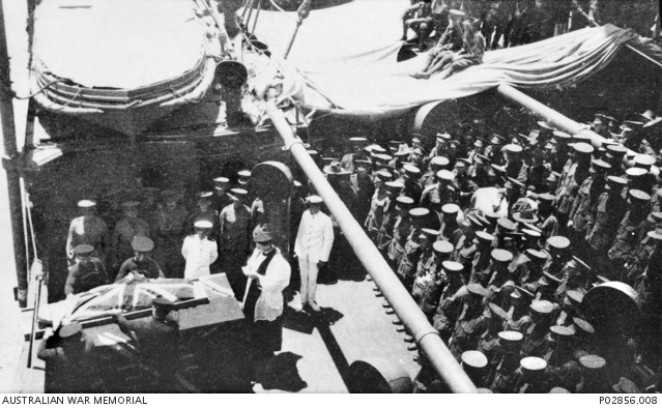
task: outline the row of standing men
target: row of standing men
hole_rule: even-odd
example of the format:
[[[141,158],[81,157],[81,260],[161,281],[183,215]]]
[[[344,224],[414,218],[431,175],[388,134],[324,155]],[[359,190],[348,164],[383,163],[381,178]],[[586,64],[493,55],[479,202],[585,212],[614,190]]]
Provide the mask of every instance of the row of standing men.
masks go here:
[[[341,198],[364,225],[367,232],[453,352],[480,385],[501,392],[548,390],[557,387],[574,392],[601,392],[624,388],[644,390],[656,386],[659,361],[659,327],[662,224],[656,165],[658,158],[644,137],[645,130],[661,122],[649,111],[639,119],[616,123],[615,119],[598,113],[590,128],[605,137],[605,143],[596,147],[588,135],[568,135],[543,122],[527,136],[522,134],[506,138],[494,133],[487,139],[438,134],[430,154],[422,146],[423,137],[414,137],[411,147],[397,140],[385,148],[361,138],[350,138],[354,150],[342,157],[325,157],[318,160]],[[593,286],[613,279],[634,285],[647,330],[620,334],[605,344],[595,333],[591,317],[582,315],[582,299]],[[619,353],[615,343],[623,346],[630,353]]]

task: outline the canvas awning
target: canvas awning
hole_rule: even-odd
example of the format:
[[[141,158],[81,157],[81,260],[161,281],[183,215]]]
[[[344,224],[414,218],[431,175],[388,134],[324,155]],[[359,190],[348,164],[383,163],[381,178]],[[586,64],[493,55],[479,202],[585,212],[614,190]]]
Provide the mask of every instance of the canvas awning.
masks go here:
[[[303,100],[303,105],[322,111],[333,110],[339,114],[360,115],[374,115],[391,114],[417,107],[427,103],[469,96],[505,83],[520,89],[544,90],[575,85],[605,68],[627,44],[637,47],[655,60],[662,61],[659,47],[643,41],[636,33],[610,25],[580,30],[527,45],[486,52],[483,64],[472,67],[445,80],[436,79],[418,80],[408,76],[424,66],[427,55],[422,54],[413,59],[398,63],[397,58],[402,42],[393,40],[393,36],[400,27],[396,11],[390,29],[376,24],[377,35],[371,34],[372,27],[367,26],[364,9],[374,2],[359,1],[334,8],[314,11],[304,25],[308,30],[299,34],[315,37],[297,38],[292,55],[285,64],[285,91]],[[259,37],[278,51],[289,31],[282,28],[292,24],[292,14],[272,12],[259,18],[264,36]],[[334,32],[331,21],[343,21],[343,25]],[[280,36],[269,27],[280,25]],[[348,42],[349,36],[354,36],[354,41]]]

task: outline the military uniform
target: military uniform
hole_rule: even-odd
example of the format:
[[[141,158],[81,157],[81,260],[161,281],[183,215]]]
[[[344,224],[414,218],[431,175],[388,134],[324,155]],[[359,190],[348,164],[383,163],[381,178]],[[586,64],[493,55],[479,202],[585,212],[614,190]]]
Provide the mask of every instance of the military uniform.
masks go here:
[[[171,392],[174,386],[174,375],[179,367],[180,357],[178,343],[179,332],[177,322],[168,318],[164,319],[159,319],[152,317],[133,320],[129,320],[118,314],[117,323],[122,331],[138,340],[141,362],[158,372],[158,382],[155,383],[153,392]]]
[[[579,187],[575,178],[575,172],[577,167],[577,163],[573,163],[563,171],[556,193],[556,199],[555,203],[556,207],[557,217],[560,223],[560,228],[563,232],[573,205],[578,187]]]
[[[383,221],[384,215],[384,209],[388,206],[389,198],[386,194],[380,199],[380,193],[377,189],[372,197],[370,210],[364,224],[368,236],[375,240]]]
[[[393,229],[397,220],[398,213],[395,201],[389,198],[387,200],[383,209],[383,218],[376,237],[376,245],[378,249],[384,253],[386,252],[393,238]]]
[[[624,271],[621,268],[628,262],[633,260],[636,248],[640,242],[647,224],[645,219],[641,219],[642,215],[645,217],[646,214],[636,214],[629,210],[619,226],[616,235],[611,247],[607,253],[608,257],[612,262],[612,278],[619,278]]]
[[[550,335],[552,338],[552,348],[548,360],[548,365],[550,377],[550,382],[554,385],[562,387],[569,390],[573,389],[579,382],[581,378],[581,372],[580,367],[573,354],[573,341],[575,330],[572,326],[552,326]]]
[[[435,211],[437,213],[441,213],[441,209],[444,205],[456,202],[456,194],[454,189],[452,186],[448,186],[440,190],[439,185],[437,184],[432,184],[424,189],[423,191],[420,202],[421,207],[427,208],[431,211]]]
[[[108,249],[108,229],[106,223],[100,218],[95,215],[85,215],[72,220],[70,224],[67,238],[66,247],[67,255],[68,259],[72,260],[74,255],[74,248],[79,245],[84,244],[90,245],[94,248],[96,256],[104,262]]]
[[[543,220],[539,225],[541,232],[541,238],[546,239],[550,237],[558,235],[560,229],[559,222],[556,216],[553,212],[551,212],[545,216],[544,216]]]
[[[520,286],[532,293],[536,293],[540,286],[540,280],[543,275],[542,263],[545,260],[541,258],[531,260],[530,255],[526,255],[527,261],[523,264],[522,273],[520,276]],[[541,257],[547,253],[539,251],[533,252]]]
[[[432,170],[430,170],[422,175],[420,180],[420,184],[423,190],[424,190],[431,185],[435,184],[436,180],[436,175],[435,177],[436,172]]]
[[[136,217],[125,217],[116,224],[111,242],[113,257],[112,265],[114,270],[121,265],[122,262],[133,255],[133,250],[131,245],[132,241],[135,236],[149,236],[150,228],[147,222]]]
[[[355,160],[359,160],[367,158],[363,154],[349,153],[343,156],[340,162],[341,167],[346,171],[351,173],[355,172],[356,168]]]
[[[81,330],[78,322],[60,328],[53,334],[44,338],[39,345],[37,352],[37,357],[46,362],[45,385],[45,393],[79,393],[104,391],[103,384],[99,379],[99,373],[96,372],[97,364],[93,350],[93,345],[89,338],[80,334]],[[71,330],[76,326],[75,332]]]
[[[595,187],[593,184],[598,182],[594,176],[587,177],[579,188],[571,211],[569,216],[573,223],[573,229],[578,240],[584,238],[587,228],[591,227],[594,222],[595,197],[590,196]]]
[[[559,279],[563,277],[563,271],[566,266],[567,262],[562,259],[554,257],[548,260],[543,267],[543,272],[553,276],[559,278]]]
[[[459,318],[455,326],[452,337],[452,341],[449,348],[453,354],[457,359],[465,351],[477,348],[481,336],[487,327],[487,318],[481,313],[469,316],[465,315]]]
[[[407,238],[411,232],[412,225],[409,217],[400,215],[396,220],[393,227],[393,237],[389,245],[387,255],[391,265],[395,268],[399,266],[402,256],[404,253],[404,248],[407,241]]]
[[[628,265],[626,283],[632,284],[637,276],[641,275],[647,267],[650,259],[657,246],[657,241],[654,237],[649,235],[650,230],[651,231],[655,232],[659,217],[661,214],[650,214],[639,230],[638,235],[639,244],[637,246],[634,252],[634,259]]]
[[[438,298],[433,300],[431,305],[430,301],[434,297],[430,295],[435,292],[439,295],[438,289],[440,282],[437,277],[437,267],[431,243],[429,247],[422,251],[416,266],[416,270],[412,286],[411,294],[413,298],[417,303],[421,309],[426,315],[430,315],[437,305]]]
[[[497,366],[502,358],[505,350],[501,345],[499,334],[502,331],[503,321],[509,317],[506,312],[498,306],[489,302],[484,312],[489,312],[489,319],[488,328],[481,336],[478,345],[478,351],[482,352],[486,357],[488,361],[486,369],[485,382],[487,385],[492,384]]]
[[[350,176],[350,184],[357,198],[357,204],[355,207],[355,218],[360,222],[364,222],[370,210],[371,202],[371,198],[374,193],[374,186],[372,180],[368,174],[362,175],[357,173]]]
[[[451,258],[454,261],[458,262],[463,265],[465,271],[468,271],[467,274],[470,274],[473,266],[473,261],[475,256],[478,251],[478,244],[474,240],[474,238],[464,233],[460,238],[457,243],[455,250]]]
[[[511,346],[510,349],[504,350],[498,363],[495,367],[494,379],[490,388],[495,393],[516,393],[518,390],[516,386],[519,378],[519,375],[517,371],[519,366],[519,354]],[[500,336],[505,335],[501,333],[509,333],[512,336],[520,336],[515,338],[514,342],[521,343],[521,334],[518,332],[511,334],[513,332],[501,332]],[[500,343],[504,341],[501,338]]]
[[[473,282],[484,284],[486,285],[489,278],[488,271],[489,273],[490,256],[490,252],[491,248],[486,248],[477,250],[472,263],[472,271],[470,277],[470,281]]]
[[[109,279],[103,264],[98,258],[91,258],[86,262],[77,262],[69,268],[69,273],[65,285],[64,291],[66,295],[76,294],[90,290],[99,286],[104,285],[109,283]]]
[[[417,204],[420,200],[422,192],[422,188],[418,181],[410,177],[405,177],[403,181],[404,181],[404,189],[403,191],[405,196],[411,197]]]
[[[461,208],[468,208],[470,201],[472,195],[476,189],[475,183],[474,185],[466,172],[456,174],[455,188],[458,193],[458,202]]]
[[[164,277],[164,275],[156,261],[150,258],[146,257],[143,260],[139,260],[131,258],[124,261],[120,268],[115,281],[118,281],[127,275],[131,272],[137,272],[148,278],[153,279]]]
[[[404,247],[403,255],[397,269],[397,274],[400,279],[408,290],[411,290],[416,270],[416,266],[420,257],[421,253],[419,239],[420,231],[415,229],[410,234]]]
[[[211,209],[215,211],[219,214],[224,208],[233,203],[232,199],[225,191],[219,195],[217,191],[211,198],[212,203],[211,204]]]
[[[187,218],[187,211],[181,206],[177,204],[173,206],[162,206],[156,211],[154,228],[155,246],[155,250],[154,255],[155,259],[162,268],[165,276],[170,278],[183,277],[184,269],[184,260],[180,254],[181,245],[185,235],[185,229]]]
[[[455,247],[459,242],[462,235],[462,230],[458,224],[453,220],[450,222],[443,222],[440,230],[440,234],[439,239],[449,240]]]
[[[550,353],[550,344],[547,335],[548,327],[544,325],[534,323],[529,326],[524,334],[525,338],[522,346],[521,353],[522,357],[529,356],[544,358]]]
[[[488,284],[487,289],[488,290],[487,299],[498,306],[504,306],[506,300],[515,289],[515,283],[508,269],[508,263],[512,261],[513,255],[508,251],[500,249],[496,249],[491,252],[492,262],[490,269],[490,271],[486,274],[491,277]]]
[[[239,300],[243,297],[245,286],[245,278],[241,271],[241,267],[244,265],[249,249],[249,244],[251,216],[250,209],[246,204],[235,203],[224,208],[219,216],[219,256],[221,264],[221,270],[225,272],[236,296]]]
[[[603,192],[599,197],[597,201],[595,222],[592,229],[587,234],[586,239],[592,248],[602,254],[604,254],[612,243],[617,232],[619,224],[623,219],[628,207],[627,203],[620,194],[611,194],[608,192]]]
[[[462,301],[464,297],[468,295],[466,287],[459,276],[450,279],[448,283],[443,290],[441,294],[438,306],[432,320],[433,326],[440,334],[442,340],[447,341],[453,332],[453,329],[462,311]]]

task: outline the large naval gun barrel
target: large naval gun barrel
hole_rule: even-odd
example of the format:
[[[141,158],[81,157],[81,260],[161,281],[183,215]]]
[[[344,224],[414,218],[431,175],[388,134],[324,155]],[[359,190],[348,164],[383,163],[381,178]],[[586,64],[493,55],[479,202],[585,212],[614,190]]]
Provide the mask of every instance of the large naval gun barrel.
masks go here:
[[[507,84],[501,84],[496,89],[499,94],[504,97],[528,109],[535,114],[543,118],[547,122],[558,129],[573,135],[584,134],[590,137],[593,144],[599,146],[606,140],[600,135],[584,127],[575,121],[518,90]]]
[[[403,286],[381,254],[346,207],[308,153],[306,148],[301,141],[295,137],[290,126],[273,100],[266,102],[266,111],[283,140],[285,145],[311,182],[335,218],[356,255],[392,307],[399,318],[410,332],[429,363],[452,393],[477,393],[476,388],[441,339],[437,331],[430,324],[425,316]]]

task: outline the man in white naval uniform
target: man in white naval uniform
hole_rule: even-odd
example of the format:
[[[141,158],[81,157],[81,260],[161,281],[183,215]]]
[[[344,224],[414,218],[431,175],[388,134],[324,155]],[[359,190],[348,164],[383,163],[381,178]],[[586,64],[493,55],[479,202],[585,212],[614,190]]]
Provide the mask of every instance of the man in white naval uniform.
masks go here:
[[[211,229],[213,226],[212,222],[207,220],[197,220],[194,225],[195,233],[186,237],[183,243],[181,252],[186,261],[184,276],[185,279],[197,279],[201,277],[210,275],[210,265],[215,262],[218,257],[217,243],[208,237]]]
[[[303,213],[296,238],[294,251],[298,259],[301,278],[300,293],[302,306],[308,304],[313,311],[319,313],[320,309],[315,300],[317,278],[320,267],[324,267],[328,262],[334,239],[333,225],[330,217],[320,211],[323,199],[315,194],[306,199],[309,208]]]

